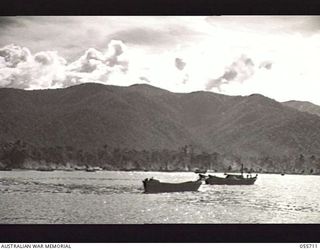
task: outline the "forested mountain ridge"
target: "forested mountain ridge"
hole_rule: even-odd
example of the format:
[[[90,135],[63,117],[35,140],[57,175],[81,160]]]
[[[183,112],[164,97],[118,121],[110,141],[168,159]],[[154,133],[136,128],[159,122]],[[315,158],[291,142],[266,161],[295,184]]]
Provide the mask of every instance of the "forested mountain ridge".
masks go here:
[[[184,154],[186,163],[188,152],[183,152],[186,146],[192,149],[193,154],[214,154],[219,155],[222,161],[229,158],[226,162],[238,162],[245,159],[252,159],[247,162],[256,162],[260,159],[279,159],[284,156],[291,160],[301,156],[306,157],[320,157],[320,117],[293,109],[271,99],[257,94],[246,96],[229,96],[203,91],[188,93],[174,93],[145,84],[137,84],[127,87],[123,87],[91,83],[87,83],[63,89],[39,90],[28,91],[13,89],[0,88],[0,143],[2,147],[2,159],[6,152],[5,147],[9,148],[17,144],[25,144],[29,150],[38,151],[38,161],[41,157],[46,161],[55,154],[65,158],[61,163],[67,162],[67,154],[72,155],[73,161],[79,160],[80,152],[92,155],[92,158],[100,158],[96,155],[103,149],[114,151],[139,152],[166,152],[170,154]],[[126,157],[134,157],[134,153],[128,153]],[[51,149],[52,153],[43,153]]]
[[[289,107],[291,107],[303,112],[307,112],[311,114],[314,114],[320,116],[320,106],[314,104],[310,102],[302,101],[298,101],[290,100],[292,101],[283,102],[283,104]]]

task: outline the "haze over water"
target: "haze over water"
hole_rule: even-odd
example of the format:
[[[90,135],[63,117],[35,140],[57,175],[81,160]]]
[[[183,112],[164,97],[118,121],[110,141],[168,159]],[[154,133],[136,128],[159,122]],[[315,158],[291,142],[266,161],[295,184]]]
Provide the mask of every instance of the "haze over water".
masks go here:
[[[285,175],[260,174],[255,184],[251,186],[218,186],[202,185],[198,192],[151,194],[144,194],[141,181],[148,177],[153,177],[162,181],[175,182],[194,180],[198,176],[192,173],[136,172],[112,172],[102,171],[93,173],[76,171],[72,172],[57,171],[51,172],[23,171],[0,172],[0,224],[41,223],[69,223],[82,224],[145,223],[320,223],[320,201],[318,197],[320,190],[319,176]]]

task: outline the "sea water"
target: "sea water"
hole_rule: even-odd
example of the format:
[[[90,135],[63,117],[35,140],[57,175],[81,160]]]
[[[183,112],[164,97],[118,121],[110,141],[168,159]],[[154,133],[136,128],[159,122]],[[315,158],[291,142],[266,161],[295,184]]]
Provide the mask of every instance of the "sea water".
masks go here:
[[[48,172],[30,171],[1,171],[0,176],[0,224],[7,224],[35,224],[39,223],[46,224],[64,223],[81,224],[95,224],[132,223],[136,224],[151,223],[292,223],[320,223],[320,176],[260,174],[255,184],[248,186],[219,186],[203,184],[197,192],[150,194],[143,194],[142,179],[153,177],[162,181],[173,182],[180,182],[198,179],[195,173],[177,172],[173,173],[157,172],[127,172],[107,171],[89,172],[75,171],[71,172],[59,171]]]

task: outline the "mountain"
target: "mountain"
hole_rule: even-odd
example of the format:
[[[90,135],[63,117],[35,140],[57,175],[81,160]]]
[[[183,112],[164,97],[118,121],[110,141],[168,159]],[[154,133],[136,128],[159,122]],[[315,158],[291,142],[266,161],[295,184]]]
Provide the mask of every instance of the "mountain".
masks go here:
[[[271,99],[257,94],[246,96],[229,96],[203,91],[188,93],[174,93],[145,84],[137,84],[127,87],[114,86],[91,83],[87,83],[62,89],[40,90],[29,91],[5,88],[0,89],[0,144],[18,140],[40,147],[49,147],[70,146],[74,148],[87,150],[92,152],[104,145],[115,147],[139,150],[156,150],[161,149],[174,150],[190,144],[199,151],[214,152],[251,157],[294,155],[304,154],[309,155],[320,155],[320,117],[293,109]]]
[[[289,107],[291,107],[303,112],[307,112],[311,114],[314,114],[320,116],[320,106],[314,104],[310,102],[303,101],[299,101],[291,100],[292,101],[283,102],[283,104]]]

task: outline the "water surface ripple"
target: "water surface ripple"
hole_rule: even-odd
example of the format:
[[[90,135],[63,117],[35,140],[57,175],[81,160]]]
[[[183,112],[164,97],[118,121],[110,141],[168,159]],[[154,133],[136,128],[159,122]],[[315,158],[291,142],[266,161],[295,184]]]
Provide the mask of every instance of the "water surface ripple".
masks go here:
[[[320,191],[320,176],[278,175],[259,175],[257,182],[251,186],[218,186],[202,185],[198,192],[151,194],[144,194],[141,180],[148,177],[154,177],[163,181],[174,182],[193,180],[198,177],[192,173],[135,172],[111,172],[103,171],[91,173],[87,172],[66,172],[60,171],[48,172],[26,171],[0,172],[0,223],[4,224],[37,223],[72,223],[76,224],[95,223],[103,224],[124,223],[320,223],[320,202],[318,198]]]

